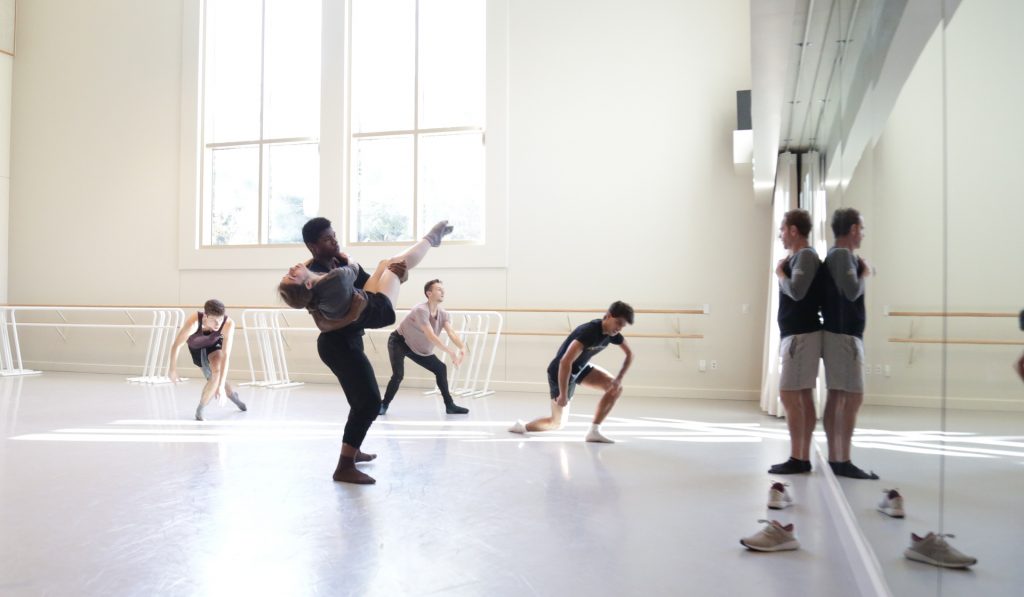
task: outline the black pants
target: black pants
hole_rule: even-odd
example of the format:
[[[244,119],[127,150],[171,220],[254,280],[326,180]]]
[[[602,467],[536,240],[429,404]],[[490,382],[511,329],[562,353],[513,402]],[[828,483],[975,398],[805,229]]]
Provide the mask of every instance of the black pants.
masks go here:
[[[437,386],[443,397],[445,404],[452,404],[453,400],[450,393],[447,380],[447,368],[436,355],[425,356],[419,355],[410,349],[401,335],[396,331],[389,336],[388,345],[389,356],[392,369],[392,376],[385,391],[384,404],[390,404],[397,392],[404,377],[404,359],[407,357],[434,374]]]
[[[356,448],[360,447],[371,425],[378,415],[381,402],[380,393],[372,366],[365,354],[361,335],[334,332],[321,334],[318,338],[317,344],[319,356],[337,378],[350,406],[350,413],[344,429],[343,442]]]

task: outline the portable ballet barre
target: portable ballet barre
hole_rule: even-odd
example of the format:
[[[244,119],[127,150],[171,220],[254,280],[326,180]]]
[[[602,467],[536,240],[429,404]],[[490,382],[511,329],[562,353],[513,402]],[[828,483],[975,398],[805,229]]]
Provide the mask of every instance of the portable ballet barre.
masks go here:
[[[58,334],[66,340],[63,330],[69,328],[119,329],[125,332],[134,344],[135,340],[129,329],[150,329],[145,360],[141,376],[126,378],[130,382],[159,384],[172,381],[167,375],[169,366],[169,351],[176,333],[185,322],[185,312],[179,308],[72,306],[0,306],[0,376],[34,375],[42,372],[24,368],[18,332],[18,328],[41,327],[55,328]],[[65,312],[90,313],[124,313],[131,323],[70,323],[65,316]],[[17,317],[19,312],[23,314],[36,313],[56,313],[62,322],[18,322]],[[138,324],[132,313],[152,314],[152,324]]]
[[[248,385],[278,389],[303,385],[290,379],[285,351],[284,332],[320,332],[316,327],[296,327],[288,326],[283,314],[300,311],[285,309],[245,309],[242,316],[243,328],[250,371],[250,381],[242,385]],[[489,387],[503,326],[503,318],[498,312],[447,311],[451,319],[451,325],[469,349],[468,360],[458,368],[451,367],[449,385],[454,396],[482,397],[495,393]],[[262,368],[263,379],[257,379],[255,364],[253,358],[254,351]],[[394,328],[365,330],[369,333],[390,333]],[[408,310],[399,310],[398,321]],[[446,337],[446,345],[452,340]],[[441,361],[447,358],[446,352]]]

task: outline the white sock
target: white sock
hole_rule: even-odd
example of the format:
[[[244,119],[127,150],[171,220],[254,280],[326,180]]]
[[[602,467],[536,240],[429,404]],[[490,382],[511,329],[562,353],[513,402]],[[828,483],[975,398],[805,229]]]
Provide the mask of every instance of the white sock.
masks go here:
[[[609,443],[615,443],[615,441],[605,436],[601,433],[599,424],[592,424],[586,436],[586,441],[590,442]]]
[[[507,430],[513,433],[525,434],[527,430],[526,429],[526,425],[524,421],[520,420],[516,420],[514,424]]]

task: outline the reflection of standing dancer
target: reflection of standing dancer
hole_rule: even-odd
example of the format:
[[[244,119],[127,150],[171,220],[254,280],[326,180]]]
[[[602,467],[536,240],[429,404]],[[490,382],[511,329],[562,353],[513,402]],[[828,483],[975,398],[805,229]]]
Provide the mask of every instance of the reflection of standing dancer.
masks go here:
[[[468,414],[468,409],[455,404],[449,390],[446,365],[434,354],[434,347],[439,348],[450,355],[456,368],[460,365],[467,351],[465,345],[451,327],[449,314],[439,305],[444,301],[445,291],[441,280],[435,279],[425,284],[424,291],[427,301],[414,307],[388,339],[388,349],[392,372],[380,410],[381,416],[386,413],[397,392],[404,377],[404,360],[406,356],[435,375],[436,384],[444,400],[447,414]],[[458,347],[457,351],[446,346],[438,337],[443,329],[451,340]]]
[[[515,433],[552,430],[562,428],[568,415],[567,408],[578,383],[603,392],[586,438],[587,442],[615,443],[601,433],[600,426],[622,393],[622,379],[632,363],[633,354],[621,331],[628,324],[632,324],[634,320],[634,309],[624,302],[615,301],[601,319],[596,319],[579,326],[565,339],[548,368],[548,378],[551,401],[551,416],[536,419],[528,423],[518,419],[509,431]],[[617,344],[625,353],[625,361],[617,376],[613,377],[603,368],[589,363],[590,359],[610,344]]]
[[[866,280],[871,274],[871,269],[865,261],[854,253],[861,245],[865,228],[860,213],[854,208],[841,208],[834,212],[831,224],[836,244],[828,251],[823,268],[830,279],[824,283],[822,310],[824,332],[823,341],[823,354],[828,392],[827,403],[823,415],[823,421],[828,441],[829,463],[835,475],[859,479],[879,479],[876,474],[863,471],[852,463],[850,455],[857,414],[863,401],[864,375],[864,353],[862,337],[866,321],[864,298]]]
[[[278,292],[292,308],[308,308],[321,332],[317,344],[320,357],[336,376],[350,405],[350,412],[345,427],[339,462],[333,476],[335,481],[362,484],[373,484],[376,480],[355,468],[355,463],[371,460],[376,456],[360,452],[361,445],[380,408],[381,400],[373,369],[365,354],[362,339],[363,329],[383,327],[395,322],[394,306],[398,298],[401,280],[394,270],[395,264],[402,263],[409,269],[416,267],[431,247],[439,246],[443,236],[451,232],[453,228],[444,220],[433,227],[425,237],[401,254],[380,263],[361,289],[354,287],[360,272],[358,264],[348,264],[323,275],[312,272],[303,264],[295,265],[281,281]]]
[[[176,361],[182,345],[187,344],[195,365],[201,368],[207,381],[202,391],[200,401],[195,414],[196,420],[203,421],[203,410],[214,396],[227,396],[242,412],[248,409],[240,400],[237,393],[227,380],[234,329],[234,322],[226,316],[224,303],[216,299],[209,299],[204,305],[204,310],[190,315],[181,328],[171,347],[168,375],[172,382],[181,381],[176,370]]]
[[[1020,377],[1024,382],[1024,353],[1022,353],[1021,357],[1017,360],[1014,367]],[[1020,314],[1020,329],[1024,332],[1024,310],[1022,310]]]

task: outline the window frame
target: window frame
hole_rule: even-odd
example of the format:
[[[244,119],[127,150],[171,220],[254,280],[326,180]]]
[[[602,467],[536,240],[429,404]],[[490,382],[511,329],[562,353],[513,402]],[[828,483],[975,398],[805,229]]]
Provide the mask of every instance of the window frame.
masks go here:
[[[280,269],[309,257],[303,244],[225,245],[203,245],[203,164],[206,155],[202,147],[203,25],[204,0],[183,0],[179,222],[179,270],[240,269]],[[508,31],[510,0],[486,0],[486,101],[485,202],[485,242],[453,242],[430,257],[430,268],[508,267],[508,152],[507,135],[508,113]],[[352,3],[323,0],[321,41],[320,162],[320,214],[332,220],[336,231],[348,230],[349,159],[351,134],[349,129],[348,30]],[[349,253],[358,261],[371,264],[390,256],[404,243],[357,243]]]

